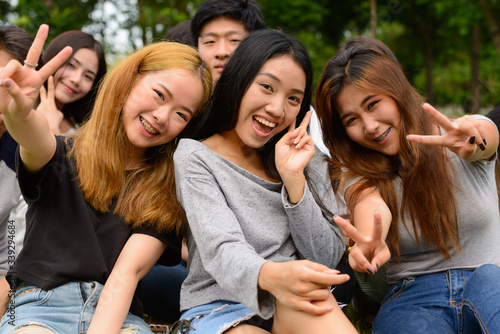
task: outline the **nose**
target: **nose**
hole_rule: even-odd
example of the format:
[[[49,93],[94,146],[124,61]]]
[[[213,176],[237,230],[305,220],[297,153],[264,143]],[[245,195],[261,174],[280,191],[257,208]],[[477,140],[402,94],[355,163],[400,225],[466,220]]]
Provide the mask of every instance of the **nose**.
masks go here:
[[[216,50],[215,57],[218,59],[222,60],[226,59],[230,57],[232,51],[230,46],[228,42],[226,41],[221,41],[218,45]]]
[[[371,134],[376,132],[379,126],[379,122],[376,120],[370,117],[365,117],[363,120],[364,130],[365,128],[366,133],[367,133]]]
[[[266,103],[265,107],[265,111],[269,114],[273,116],[273,118],[277,118],[281,117],[284,113],[284,100],[282,97],[278,96],[274,96]]]
[[[164,127],[168,126],[169,119],[171,111],[170,107],[164,106],[155,110],[152,115],[156,124],[153,125],[157,125],[160,127]]]
[[[79,70],[74,70],[76,71],[72,71],[69,75],[69,79],[75,86],[79,86],[79,85],[83,79],[84,75],[83,71]]]

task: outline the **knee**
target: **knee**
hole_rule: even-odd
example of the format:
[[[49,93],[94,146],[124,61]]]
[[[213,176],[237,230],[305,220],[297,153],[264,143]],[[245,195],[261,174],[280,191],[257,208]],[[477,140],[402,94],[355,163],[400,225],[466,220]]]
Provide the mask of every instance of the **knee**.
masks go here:
[[[486,264],[479,267],[475,270],[473,275],[478,277],[480,279],[487,279],[492,278],[496,279],[499,277],[500,273],[500,267],[492,264]]]
[[[14,334],[54,334],[56,333],[45,327],[38,325],[29,325],[21,327],[14,332]]]

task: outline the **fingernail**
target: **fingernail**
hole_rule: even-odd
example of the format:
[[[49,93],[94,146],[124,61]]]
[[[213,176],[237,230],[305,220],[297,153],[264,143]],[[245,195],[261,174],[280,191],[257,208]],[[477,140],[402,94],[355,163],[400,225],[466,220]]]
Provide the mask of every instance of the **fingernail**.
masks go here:
[[[12,86],[12,83],[8,80],[5,81],[5,85],[8,89],[9,88]]]
[[[426,102],[422,102],[421,106],[423,107],[424,106]]]
[[[475,142],[475,136],[471,136],[469,140],[470,145],[471,144],[474,144]]]
[[[367,270],[370,275],[374,275],[374,272],[372,268],[370,267],[368,267]]]
[[[4,85],[3,84],[3,79],[0,79],[0,86]]]
[[[478,145],[481,150],[484,151],[485,151],[486,148],[485,147],[483,143],[481,143]]]
[[[483,142],[486,147],[487,143],[486,145],[486,139],[484,138],[483,137]]]

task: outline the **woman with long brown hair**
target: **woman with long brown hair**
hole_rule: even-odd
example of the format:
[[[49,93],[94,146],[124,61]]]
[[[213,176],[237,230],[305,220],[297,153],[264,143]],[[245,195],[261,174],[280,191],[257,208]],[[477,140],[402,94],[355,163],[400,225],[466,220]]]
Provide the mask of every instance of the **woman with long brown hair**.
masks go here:
[[[162,262],[172,265],[180,261],[180,240],[177,235],[183,229],[184,215],[175,195],[173,156],[177,137],[191,119],[203,108],[211,93],[211,74],[193,48],[176,43],[157,43],[137,51],[119,64],[102,82],[90,120],[72,136],[66,138],[53,135],[43,114],[33,109],[41,84],[70,56],[71,48],[65,48],[37,72],[34,67],[47,36],[48,26],[42,25],[23,65],[15,60],[0,70],[0,109],[8,129],[20,146],[17,157],[18,176],[21,189],[28,203],[27,228],[24,247],[8,275],[14,294],[8,311],[2,319],[1,333],[10,333],[22,327],[41,333],[86,333],[102,289],[116,263],[141,261],[140,272],[132,278],[121,275],[123,292],[123,316],[114,322],[119,328],[136,328],[136,332],[150,332],[142,317],[140,294],[135,293],[137,283],[157,259],[156,254],[163,254]],[[119,254],[129,244],[140,247],[135,253]],[[15,322],[11,322],[10,309],[15,313]]]
[[[398,64],[385,55],[373,50],[355,47],[330,60],[326,66],[316,92],[316,106],[327,145],[332,156],[330,174],[333,183],[346,198],[353,225],[338,216],[334,219],[350,236],[355,243],[350,247],[349,261],[354,270],[373,274],[383,264],[389,260],[388,283],[392,285],[383,302],[374,324],[374,333],[428,332],[449,333],[481,329],[485,332],[500,332],[499,306],[500,286],[497,279],[500,272],[500,249],[497,242],[500,235],[500,223],[495,173],[496,150],[499,138],[495,125],[483,116],[465,116],[452,121],[423,101],[419,94],[412,88]]]

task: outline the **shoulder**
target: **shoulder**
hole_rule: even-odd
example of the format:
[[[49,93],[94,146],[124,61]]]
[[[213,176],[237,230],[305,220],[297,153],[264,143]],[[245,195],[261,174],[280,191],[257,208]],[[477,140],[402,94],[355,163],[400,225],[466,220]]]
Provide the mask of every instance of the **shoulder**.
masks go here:
[[[181,139],[174,154],[174,164],[176,172],[176,177],[195,176],[195,175],[200,176],[211,172],[213,168],[209,167],[214,165],[218,159],[218,156],[202,143],[196,140],[190,139]]]
[[[193,155],[205,157],[205,156],[209,156],[211,152],[210,149],[200,142],[196,140],[184,138],[180,140],[174,154],[174,160],[175,164],[186,163]]]

